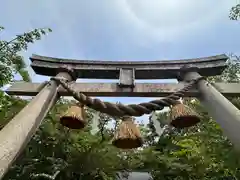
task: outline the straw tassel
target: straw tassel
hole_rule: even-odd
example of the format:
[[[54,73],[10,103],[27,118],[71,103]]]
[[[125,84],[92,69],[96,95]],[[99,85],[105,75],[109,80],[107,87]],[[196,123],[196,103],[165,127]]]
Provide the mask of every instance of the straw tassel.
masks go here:
[[[170,123],[173,127],[178,128],[184,128],[193,126],[199,122],[200,122],[200,116],[192,109],[186,105],[183,104],[179,102],[171,107],[171,110],[170,115],[171,121]]]
[[[79,103],[78,104],[71,106],[66,112],[60,119],[60,121],[62,125],[71,129],[81,129],[85,127],[87,123],[86,118],[86,113],[84,109],[84,105],[83,105]]]
[[[143,140],[141,136],[139,128],[134,123],[133,118],[131,117],[124,117],[116,132],[115,133],[114,140],[113,138],[112,144],[118,148],[125,149],[131,149],[141,147],[143,144]]]

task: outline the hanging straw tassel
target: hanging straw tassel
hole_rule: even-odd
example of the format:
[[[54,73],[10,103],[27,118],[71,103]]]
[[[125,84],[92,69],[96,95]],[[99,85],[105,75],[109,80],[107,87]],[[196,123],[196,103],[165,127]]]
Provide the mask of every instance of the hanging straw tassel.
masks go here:
[[[84,105],[83,105],[79,103],[76,105],[74,105],[69,108],[66,112],[60,119],[60,121],[62,125],[71,129],[81,129],[85,127],[87,123],[86,118],[86,114],[84,109]]]
[[[119,127],[115,133],[114,140],[113,138],[112,144],[118,148],[125,149],[131,149],[141,147],[143,144],[143,140],[141,136],[140,131],[134,122],[132,117],[124,117]]]
[[[170,115],[171,121],[170,123],[173,127],[178,128],[183,128],[190,127],[196,124],[200,121],[200,118],[198,114],[192,109],[186,105],[183,104],[179,102],[171,107],[171,110]]]

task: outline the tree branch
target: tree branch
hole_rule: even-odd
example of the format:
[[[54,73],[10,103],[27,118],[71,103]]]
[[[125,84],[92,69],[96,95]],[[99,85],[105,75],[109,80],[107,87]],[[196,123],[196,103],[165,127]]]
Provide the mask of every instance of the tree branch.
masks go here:
[[[37,174],[32,174],[31,176],[33,179],[38,178],[46,178],[51,180],[55,180],[55,179],[60,172],[61,171],[57,171],[54,173],[55,174],[51,176],[51,175],[43,173]]]

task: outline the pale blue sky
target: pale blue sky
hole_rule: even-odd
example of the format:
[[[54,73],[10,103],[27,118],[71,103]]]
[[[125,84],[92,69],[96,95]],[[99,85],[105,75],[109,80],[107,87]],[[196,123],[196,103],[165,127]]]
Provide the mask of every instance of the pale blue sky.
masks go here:
[[[240,23],[235,21],[230,21],[228,18],[229,9],[239,1],[235,0],[197,0],[199,1],[188,0],[86,0],[1,0],[0,11],[1,9],[0,24],[7,29],[0,35],[1,39],[11,39],[16,35],[35,28],[46,27],[50,28],[54,31],[40,41],[31,45],[27,52],[23,53],[26,61],[29,65],[29,57],[33,53],[46,56],[52,56],[75,59],[126,60],[152,60],[190,58],[215,55],[225,53],[233,53],[240,54]],[[137,103],[150,100],[149,99],[137,98],[103,98],[104,100],[115,101],[120,101],[124,103]],[[33,81],[40,82],[46,80],[47,77],[39,76],[30,71]]]

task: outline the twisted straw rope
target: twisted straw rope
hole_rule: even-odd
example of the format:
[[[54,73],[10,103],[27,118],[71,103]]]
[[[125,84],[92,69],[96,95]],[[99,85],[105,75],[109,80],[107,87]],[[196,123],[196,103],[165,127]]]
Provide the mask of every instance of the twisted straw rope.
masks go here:
[[[59,77],[53,77],[50,79],[55,81],[61,85],[70,93],[71,93],[74,98],[81,103],[93,109],[112,116],[116,116],[120,117],[125,116],[141,116],[145,114],[149,114],[153,111],[157,110],[161,110],[166,106],[170,106],[176,104],[180,98],[184,96],[184,94],[192,88],[199,80],[203,79],[203,77],[198,78],[191,81],[183,88],[180,90],[172,94],[161,99],[159,99],[144,103],[124,105],[120,103],[116,104],[108,102],[101,101],[100,99],[94,99],[83,94],[84,93],[77,92],[72,88],[70,83],[65,78]]]

